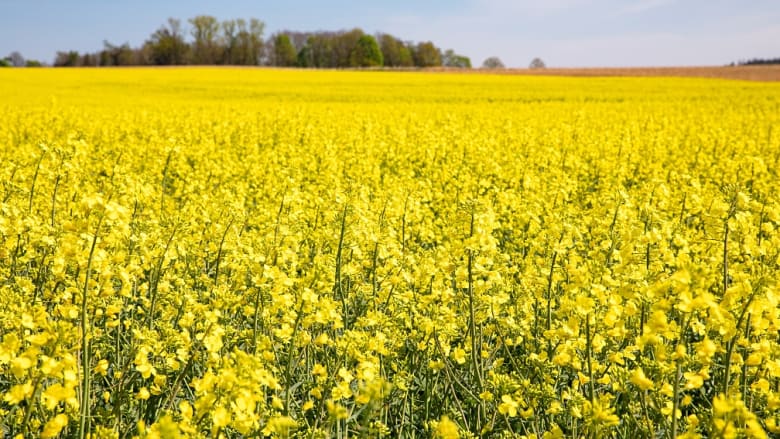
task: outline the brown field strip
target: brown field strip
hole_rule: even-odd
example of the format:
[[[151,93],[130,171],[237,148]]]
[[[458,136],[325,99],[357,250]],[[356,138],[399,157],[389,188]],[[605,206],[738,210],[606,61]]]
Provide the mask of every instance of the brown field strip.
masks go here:
[[[634,77],[695,77],[763,81],[780,81],[780,65],[762,65],[760,66],[724,66],[694,67],[635,67],[613,68],[549,68],[541,69],[513,68],[493,70],[476,69],[472,70],[452,69],[430,69],[434,71],[442,71],[521,75],[552,76],[597,77],[613,77],[617,76]]]

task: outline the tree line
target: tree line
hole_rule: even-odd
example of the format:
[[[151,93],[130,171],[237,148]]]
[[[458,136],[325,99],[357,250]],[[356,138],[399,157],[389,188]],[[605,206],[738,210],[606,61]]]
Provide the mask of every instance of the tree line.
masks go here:
[[[739,61],[736,65],[775,65],[780,64],[780,57],[776,58],[755,58],[744,61]],[[734,65],[734,63],[731,64]]]
[[[119,45],[104,41],[103,49],[96,52],[59,51],[53,63],[55,67],[84,66],[201,65],[230,65],[329,68],[391,67],[448,67],[471,68],[470,59],[451,50],[443,51],[431,41],[417,42],[405,41],[393,35],[382,33],[371,35],[358,28],[340,31],[322,31],[314,32],[280,31],[264,39],[265,24],[257,19],[234,19],[221,21],[210,15],[200,15],[188,20],[186,27],[180,20],[171,18],[151,35],[140,47],[132,47],[127,43]]]
[[[44,65],[38,60],[26,59],[19,51],[15,51],[10,54],[4,58],[0,59],[0,67],[40,67]]]

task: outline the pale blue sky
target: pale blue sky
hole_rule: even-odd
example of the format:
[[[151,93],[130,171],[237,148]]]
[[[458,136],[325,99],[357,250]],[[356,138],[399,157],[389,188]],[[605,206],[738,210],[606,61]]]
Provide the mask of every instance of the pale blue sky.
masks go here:
[[[260,1],[154,0],[119,1],[77,0],[0,0],[0,57],[18,49],[25,57],[51,62],[57,50],[95,51],[102,47],[102,40],[138,46],[169,17],[185,20],[199,14],[214,15],[220,19],[257,17],[266,23],[266,36],[278,30],[334,30],[358,27],[369,33],[380,31],[391,33],[407,40],[431,40],[443,49],[451,48],[470,57],[477,66],[489,55],[499,56],[508,66],[525,67],[533,57],[540,56],[549,66],[568,67],[576,66],[717,65],[751,57],[780,57],[780,0],[482,0],[428,1],[398,0],[382,2],[339,0]]]

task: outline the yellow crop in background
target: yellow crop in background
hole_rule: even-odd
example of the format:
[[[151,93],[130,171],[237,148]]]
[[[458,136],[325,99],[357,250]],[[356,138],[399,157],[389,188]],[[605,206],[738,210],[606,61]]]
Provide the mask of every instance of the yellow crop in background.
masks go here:
[[[455,74],[190,68],[155,69],[0,69],[0,430],[4,436],[122,437],[377,436],[504,437],[510,432],[529,437],[764,437],[779,432],[780,374],[778,265],[780,253],[780,85],[701,79],[558,78]]]

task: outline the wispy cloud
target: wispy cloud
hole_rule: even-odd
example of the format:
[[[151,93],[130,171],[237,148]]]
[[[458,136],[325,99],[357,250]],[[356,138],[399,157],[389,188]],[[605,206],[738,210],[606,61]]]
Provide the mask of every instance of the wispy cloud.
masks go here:
[[[503,16],[509,16],[520,14],[527,16],[543,17],[574,9],[596,4],[604,0],[547,0],[543,1],[527,0],[472,0],[471,5],[475,12],[487,14],[491,15],[497,13]]]
[[[677,1],[675,0],[636,0],[617,10],[616,14],[617,16],[626,15],[640,14],[657,8],[671,5]]]

